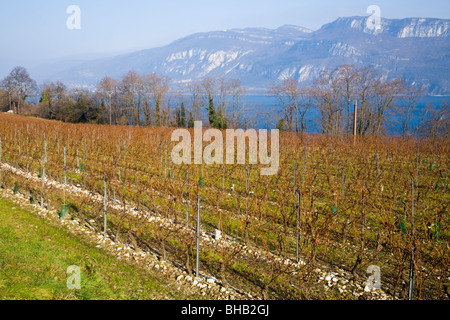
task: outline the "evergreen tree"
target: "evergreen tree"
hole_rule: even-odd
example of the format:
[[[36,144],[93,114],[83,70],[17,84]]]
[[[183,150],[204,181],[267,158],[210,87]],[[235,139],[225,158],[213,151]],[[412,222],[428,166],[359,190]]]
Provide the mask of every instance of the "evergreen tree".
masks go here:
[[[39,101],[41,103],[50,101],[50,88],[46,87],[43,91],[41,97]]]
[[[276,130],[277,129],[281,132],[283,132],[285,127],[285,118],[281,118],[278,122],[276,126]]]
[[[213,100],[210,94],[209,96],[209,105],[207,109],[208,113],[209,121],[211,127],[215,127],[216,121],[216,112]]]
[[[180,108],[176,108],[175,112],[176,122],[176,126],[179,127],[186,127],[186,116],[185,112],[184,103],[182,103]]]
[[[180,117],[180,121],[179,126],[182,127],[186,127],[186,114],[184,106],[184,105],[183,101],[181,104]]]
[[[187,125],[189,129],[190,128],[193,128],[194,126],[194,122],[193,113],[191,112],[189,112],[189,116]]]
[[[180,127],[181,119],[181,113],[179,109],[177,107],[175,111],[176,123],[176,127]]]
[[[220,105],[219,104],[213,127],[217,129],[226,129],[227,125],[226,123],[226,119],[222,111],[222,109]]]
[[[156,101],[155,106],[155,112],[156,126],[161,126],[161,112],[160,108],[159,101]]]
[[[51,97],[50,88],[48,87],[46,87],[43,91],[39,102],[42,103],[46,103],[48,108],[48,115],[49,119],[54,119],[52,103],[51,102]]]

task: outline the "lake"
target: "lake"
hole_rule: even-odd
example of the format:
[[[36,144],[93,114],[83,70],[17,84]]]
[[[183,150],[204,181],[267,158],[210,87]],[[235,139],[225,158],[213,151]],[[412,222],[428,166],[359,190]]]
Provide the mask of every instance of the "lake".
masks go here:
[[[252,126],[256,129],[275,128],[282,111],[275,97],[266,95],[247,95],[243,97],[244,105]],[[422,96],[419,100],[416,108],[411,116],[410,127],[413,128],[417,126],[422,115],[428,104],[439,106],[445,101],[450,101],[450,96]],[[313,108],[308,111],[306,118],[307,133],[320,132],[320,114],[317,108]],[[396,135],[401,134],[400,116],[394,114],[389,116],[388,121],[386,125],[388,133],[391,135]]]

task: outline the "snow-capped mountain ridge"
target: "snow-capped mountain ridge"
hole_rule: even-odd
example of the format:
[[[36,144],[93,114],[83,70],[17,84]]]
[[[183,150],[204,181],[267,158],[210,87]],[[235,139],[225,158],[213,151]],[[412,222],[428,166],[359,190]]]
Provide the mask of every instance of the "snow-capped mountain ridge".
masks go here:
[[[333,68],[341,64],[372,65],[387,78],[401,77],[410,83],[415,83],[426,88],[429,94],[450,94],[450,82],[447,75],[450,71],[450,51],[449,32],[450,20],[428,18],[380,19],[380,28],[373,28],[368,22],[369,17],[345,17],[325,25],[318,30],[314,31],[299,26],[287,25],[275,29],[259,28],[233,29],[228,30],[197,33],[175,41],[166,46],[84,63],[47,77],[51,80],[60,80],[71,86],[94,85],[106,75],[119,79],[131,69],[141,73],[158,73],[166,75],[176,82],[184,83],[201,79],[205,77],[221,77],[238,78],[248,89],[257,88],[266,88],[274,81],[293,77],[302,83],[309,84],[325,68]]]

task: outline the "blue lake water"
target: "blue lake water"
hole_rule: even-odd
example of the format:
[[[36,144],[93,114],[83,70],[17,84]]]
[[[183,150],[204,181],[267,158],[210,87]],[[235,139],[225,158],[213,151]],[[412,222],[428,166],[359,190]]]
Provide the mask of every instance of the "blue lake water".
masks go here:
[[[248,127],[258,129],[271,129],[276,127],[278,120],[282,115],[282,108],[279,106],[276,98],[269,95],[246,95],[241,98],[247,115],[248,115],[249,123]],[[428,103],[429,104],[439,106],[445,101],[450,102],[450,96],[422,96],[419,101],[418,104],[411,117],[410,124],[410,128],[415,128],[417,125],[421,116],[424,112]],[[321,131],[320,120],[320,114],[317,108],[311,108],[306,115],[306,132],[314,133]],[[392,135],[396,135],[401,133],[400,117],[396,114],[389,116],[386,126],[388,133]],[[36,98],[34,99],[29,99],[29,102],[36,103],[40,99]],[[207,119],[206,111],[203,109],[206,117]]]
[[[278,120],[282,115],[282,110],[275,97],[271,96],[257,95],[248,95],[243,98],[246,111],[250,120],[250,124],[257,129],[271,128],[275,128]],[[420,119],[425,111],[427,104],[439,106],[445,101],[450,102],[450,96],[424,96],[419,99],[416,109],[414,110],[409,124],[410,128],[415,128],[418,124]],[[307,132],[320,132],[320,114],[317,108],[311,108],[306,115],[306,124]],[[400,116],[392,113],[388,118],[386,125],[388,133],[392,135],[396,135],[401,133]]]

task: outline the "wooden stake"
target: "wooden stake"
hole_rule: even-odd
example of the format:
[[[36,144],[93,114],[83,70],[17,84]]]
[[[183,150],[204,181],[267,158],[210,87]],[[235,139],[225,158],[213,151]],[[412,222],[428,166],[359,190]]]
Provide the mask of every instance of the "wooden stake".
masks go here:
[[[107,235],[107,177],[105,173],[104,178],[104,236],[106,239]]]
[[[411,214],[412,214],[411,218],[412,224],[412,232],[411,230],[413,244],[411,252],[410,269],[409,281],[408,296],[408,300],[413,300],[414,277],[414,273],[415,269],[414,265],[415,253],[414,237],[415,233],[414,218],[414,179],[412,179],[412,209]]]
[[[2,181],[2,169],[1,171],[2,163],[2,142],[1,133],[0,136],[0,187],[1,189]]]
[[[299,247],[300,239],[300,190],[297,190],[297,264],[299,261],[299,257],[300,251]]]
[[[189,219],[189,173],[187,170],[186,175],[186,184],[187,188],[186,197],[186,227],[188,227]]]
[[[44,197],[45,179],[45,170],[47,158],[46,147],[46,140],[44,135],[44,156],[43,167],[42,182],[41,199],[41,207],[45,206],[44,205]]]
[[[358,105],[357,100],[355,100],[354,107],[354,124],[353,128],[354,142],[354,146],[356,146],[357,127],[357,111]]]
[[[196,258],[196,277],[200,276],[199,275],[199,262],[200,244],[200,207],[201,197],[199,193],[198,196],[198,203],[197,222],[197,239]]]

